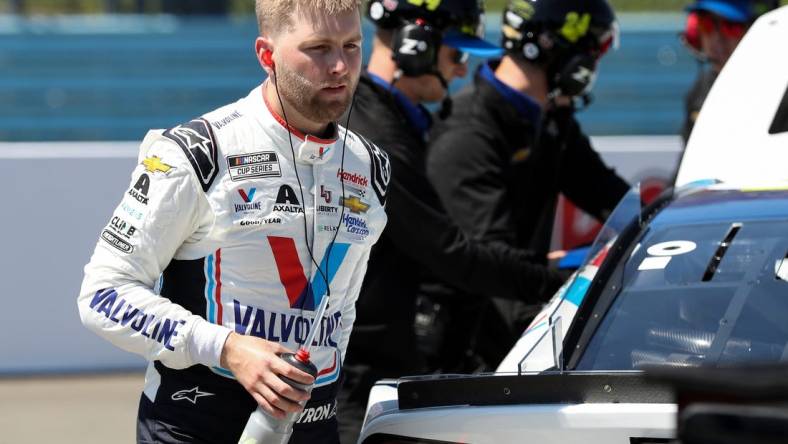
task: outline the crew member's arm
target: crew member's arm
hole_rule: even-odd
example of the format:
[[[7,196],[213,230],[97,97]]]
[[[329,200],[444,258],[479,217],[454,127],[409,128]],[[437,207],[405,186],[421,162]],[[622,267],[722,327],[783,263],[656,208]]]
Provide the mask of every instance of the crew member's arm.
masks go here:
[[[505,145],[488,136],[480,134],[476,131],[464,131],[456,128],[439,134],[431,143],[427,164],[427,175],[449,215],[465,232],[477,237],[510,245],[516,245],[515,233],[519,231],[512,212],[512,204],[507,185],[504,180],[506,166],[501,159],[509,159],[512,155],[501,155],[496,149],[508,149]]]
[[[469,292],[488,296],[522,300],[530,303],[537,302],[552,294],[562,283],[562,277],[557,273],[537,263],[530,252],[513,248],[502,242],[483,242],[471,240],[447,215],[432,187],[423,173],[423,166],[415,164],[415,160],[408,156],[407,147],[393,146],[388,149],[392,165],[392,177],[387,207],[389,222],[384,235],[403,247],[403,251],[437,277],[451,285]]]

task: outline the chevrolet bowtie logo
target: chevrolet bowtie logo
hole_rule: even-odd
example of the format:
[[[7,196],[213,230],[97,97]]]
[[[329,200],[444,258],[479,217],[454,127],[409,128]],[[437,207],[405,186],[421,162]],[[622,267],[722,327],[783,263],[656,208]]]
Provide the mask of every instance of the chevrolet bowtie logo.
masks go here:
[[[347,208],[353,213],[365,213],[369,209],[369,205],[361,201],[358,197],[354,196],[349,198],[341,198],[341,205]]]
[[[156,156],[152,156],[143,160],[142,163],[145,167],[147,171],[151,173],[160,172],[167,174],[173,167],[162,162],[160,158]]]

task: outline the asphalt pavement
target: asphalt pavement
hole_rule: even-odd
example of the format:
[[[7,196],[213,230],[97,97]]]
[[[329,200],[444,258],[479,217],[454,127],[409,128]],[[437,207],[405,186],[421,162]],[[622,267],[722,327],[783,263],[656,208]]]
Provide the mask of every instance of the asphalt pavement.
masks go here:
[[[50,443],[78,443],[82,444],[131,443],[135,442],[135,424],[137,407],[144,381],[144,372],[137,373],[42,377],[0,378],[0,444]]]

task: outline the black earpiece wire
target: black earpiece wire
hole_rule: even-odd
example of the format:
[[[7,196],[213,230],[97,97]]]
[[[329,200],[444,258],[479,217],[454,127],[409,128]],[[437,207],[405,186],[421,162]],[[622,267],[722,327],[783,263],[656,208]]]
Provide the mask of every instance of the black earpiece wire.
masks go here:
[[[287,126],[288,139],[294,164],[293,166],[299,188],[304,215],[303,220],[303,228],[306,247],[310,257],[311,262],[315,265],[323,280],[326,286],[326,297],[331,297],[331,292],[330,283],[326,274],[330,265],[330,254],[343,221],[345,205],[341,205],[340,217],[332,239],[327,249],[326,256],[326,269],[325,273],[315,259],[313,251],[309,244],[308,237],[308,228],[306,220],[306,203],[304,197],[303,186],[297,168],[297,163],[289,122],[287,118],[284,104],[279,93],[275,69],[272,68],[272,76],[276,94],[281,106],[284,120]],[[344,173],[344,164],[346,140],[348,132],[347,125],[349,122],[355,100],[355,90],[348,114],[345,132],[343,139],[340,169]],[[339,198],[338,204],[344,198],[345,190],[342,174],[339,174],[342,194]],[[308,280],[307,287],[311,292],[311,284]],[[315,232],[315,238],[312,242],[316,241],[317,235]],[[317,219],[317,210],[315,213],[315,219]],[[315,202],[315,210],[318,204]],[[316,221],[312,221],[314,226]],[[315,201],[317,200],[317,196],[315,196]],[[303,313],[303,304],[301,310]]]

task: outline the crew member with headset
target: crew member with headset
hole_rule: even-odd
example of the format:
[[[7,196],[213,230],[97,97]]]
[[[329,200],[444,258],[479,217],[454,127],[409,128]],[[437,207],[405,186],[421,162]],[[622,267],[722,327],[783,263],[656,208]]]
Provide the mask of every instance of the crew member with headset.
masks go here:
[[[602,222],[629,188],[627,183],[603,163],[574,117],[575,105],[586,105],[599,59],[614,43],[617,36],[613,10],[605,0],[509,0],[503,13],[502,42],[506,52],[502,59],[483,64],[471,84],[455,97],[453,114],[434,127],[427,157],[427,173],[449,215],[475,239],[514,246],[533,251],[536,263],[547,264],[558,197],[560,192]],[[496,298],[495,302],[510,329],[508,338],[496,337],[493,342],[507,341],[511,347],[535,311],[533,307]],[[468,288],[454,285],[454,293],[468,292]],[[448,329],[456,331],[463,329],[461,325]]]
[[[681,35],[682,41],[699,63],[699,67],[697,77],[685,97],[685,118],[681,133],[685,145],[688,140],[703,103],[719,73],[745,34],[748,28],[758,16],[779,6],[779,0],[697,0],[687,7],[688,12],[685,30]]]
[[[343,442],[356,442],[370,389],[377,379],[422,373],[428,370],[424,356],[417,351],[414,331],[415,301],[419,286],[425,274],[432,274],[454,285],[485,296],[500,296],[537,303],[562,284],[561,276],[540,265],[533,265],[533,256],[528,252],[499,244],[493,245],[472,241],[447,216],[425,174],[426,134],[433,121],[422,103],[444,100],[442,112],[448,113],[447,86],[452,79],[467,74],[466,53],[488,56],[501,53],[499,48],[479,38],[482,12],[477,0],[444,0],[440,2],[371,1],[368,6],[368,15],[377,26],[370,61],[359,82],[349,128],[370,139],[390,156],[392,175],[387,200],[388,224],[372,255],[357,306],[356,324],[345,362],[345,380],[339,399],[340,429]]]

